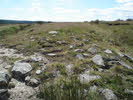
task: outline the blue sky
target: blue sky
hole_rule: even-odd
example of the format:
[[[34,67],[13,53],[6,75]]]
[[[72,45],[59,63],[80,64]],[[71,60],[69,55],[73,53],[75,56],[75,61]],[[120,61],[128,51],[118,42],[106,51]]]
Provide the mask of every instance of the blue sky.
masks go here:
[[[121,19],[133,18],[133,0],[0,0],[0,19],[6,19],[25,20],[35,20],[54,21],[87,21],[99,19],[102,20],[115,20],[120,18]]]

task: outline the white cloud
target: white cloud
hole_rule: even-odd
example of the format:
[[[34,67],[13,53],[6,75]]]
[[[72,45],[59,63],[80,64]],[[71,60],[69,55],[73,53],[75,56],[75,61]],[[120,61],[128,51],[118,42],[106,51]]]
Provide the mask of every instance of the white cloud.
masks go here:
[[[121,3],[132,2],[133,0],[115,0],[119,3]]]
[[[53,11],[54,9],[55,13],[80,13],[80,10],[76,9],[71,9],[59,8],[54,8]]]

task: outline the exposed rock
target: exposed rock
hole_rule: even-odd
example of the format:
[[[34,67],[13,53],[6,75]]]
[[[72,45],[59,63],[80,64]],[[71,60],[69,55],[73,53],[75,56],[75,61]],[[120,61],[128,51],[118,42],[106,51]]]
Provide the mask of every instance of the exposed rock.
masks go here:
[[[7,100],[8,98],[8,86],[10,79],[10,77],[8,73],[2,72],[4,73],[0,72],[0,100]]]
[[[39,75],[43,72],[41,70],[37,70],[36,73],[38,75]]]
[[[70,64],[66,66],[66,71],[69,72],[67,73],[71,75],[72,73],[72,68],[73,64]]]
[[[97,65],[101,66],[105,66],[104,63],[104,61],[101,55],[95,55],[92,59],[93,62]]]
[[[104,52],[108,54],[112,54],[112,51],[108,49],[107,48]]]
[[[94,47],[92,47],[88,49],[88,51],[89,53],[94,54],[98,53],[98,50]]]
[[[80,59],[84,59],[83,55],[82,54],[78,54],[77,53],[76,58]]]
[[[104,95],[106,100],[117,100],[117,98],[115,94],[114,94],[112,90],[106,89],[99,89],[99,93],[103,95]]]
[[[25,84],[25,83],[15,80],[17,79],[12,78],[11,83],[12,81],[15,85],[15,88],[12,88],[8,90],[8,91],[10,95],[11,96],[7,99],[10,100],[38,100],[36,97],[37,94],[36,94],[38,91],[38,87],[37,87],[33,89],[34,88],[26,85]]]
[[[133,58],[130,56],[126,54],[123,56],[129,60],[129,61],[133,62]]]
[[[58,34],[58,32],[56,31],[51,31],[48,33],[53,34]]]
[[[19,80],[23,81],[24,79],[27,75],[32,69],[31,65],[28,63],[18,61],[16,62],[15,62],[13,67],[11,71],[12,71],[13,75],[13,77]]]
[[[120,52],[117,53],[120,57],[124,57],[124,55]]]
[[[127,64],[123,62],[119,62],[119,64],[126,68],[131,69],[133,69],[133,67],[132,67]]]
[[[74,52],[78,52],[81,53],[85,51],[82,49],[75,49]]]
[[[89,55],[85,53],[83,53],[84,58],[85,57],[89,57]]]
[[[133,95],[133,90],[125,89],[125,93]]]
[[[91,86],[89,90],[91,92],[96,92],[97,90],[97,86],[93,85],[95,86]]]
[[[70,45],[69,49],[74,49],[75,46],[74,45]]]
[[[96,75],[91,75],[84,73],[86,74],[80,74],[79,77],[81,83],[89,83],[91,81],[96,80],[102,78],[100,76]]]
[[[57,54],[50,53],[48,54],[47,55],[47,56],[54,57],[58,56],[57,55]]]

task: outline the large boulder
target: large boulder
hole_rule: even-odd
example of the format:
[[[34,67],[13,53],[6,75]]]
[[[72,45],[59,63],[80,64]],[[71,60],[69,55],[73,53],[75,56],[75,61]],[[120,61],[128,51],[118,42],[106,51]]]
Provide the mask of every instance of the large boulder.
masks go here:
[[[105,66],[104,63],[104,61],[101,55],[95,55],[92,59],[93,62],[97,65],[101,66]]]
[[[28,63],[18,61],[16,62],[15,62],[13,67],[11,71],[12,71],[13,77],[21,81],[25,80],[24,79],[27,75],[32,69],[31,65]]]

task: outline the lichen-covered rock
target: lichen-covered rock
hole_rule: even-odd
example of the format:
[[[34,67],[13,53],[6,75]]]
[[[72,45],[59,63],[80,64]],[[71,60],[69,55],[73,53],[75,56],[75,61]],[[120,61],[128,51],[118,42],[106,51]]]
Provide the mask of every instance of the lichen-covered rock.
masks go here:
[[[11,71],[12,71],[13,77],[17,79],[23,81],[21,80],[25,80],[24,79],[27,75],[32,69],[31,65],[28,63],[18,61],[16,62],[15,62],[13,67]]]
[[[104,63],[104,61],[101,55],[95,55],[92,59],[93,62],[97,65],[101,66],[105,66]]]

